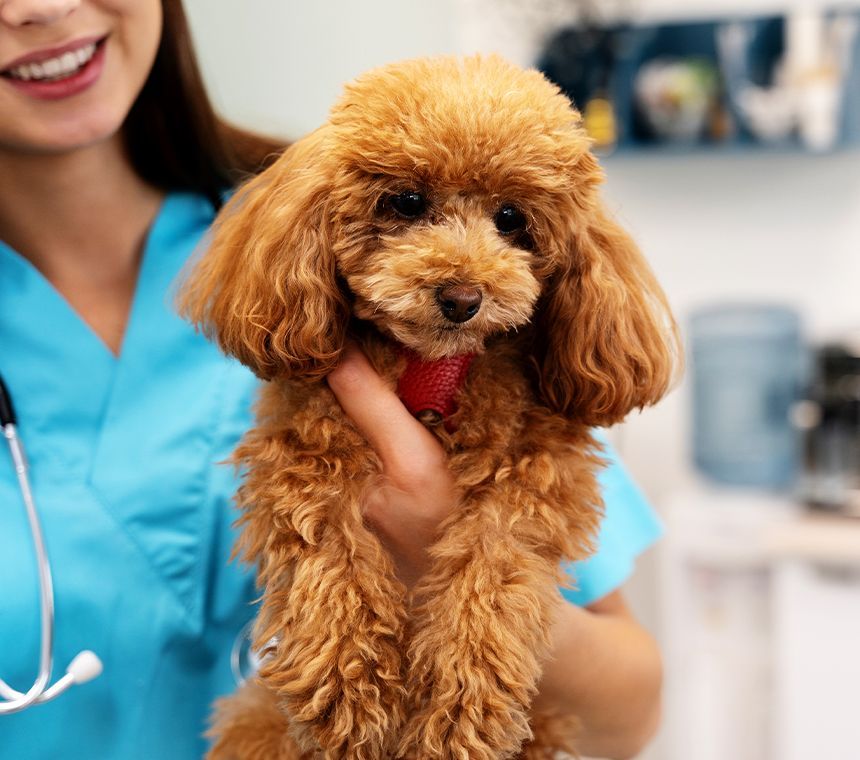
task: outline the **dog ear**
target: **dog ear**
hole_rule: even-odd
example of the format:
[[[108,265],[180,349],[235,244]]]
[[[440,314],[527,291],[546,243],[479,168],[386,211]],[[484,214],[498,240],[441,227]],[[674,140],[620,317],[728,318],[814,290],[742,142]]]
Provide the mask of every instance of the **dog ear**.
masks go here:
[[[238,358],[264,380],[284,375],[320,378],[333,369],[342,348],[349,316],[347,299],[338,286],[331,240],[331,215],[328,198],[331,185],[325,165],[325,129],[320,129],[289,148],[271,167],[242,187],[224,208],[213,227],[211,243],[185,281],[179,296],[179,311],[230,354]]]
[[[561,271],[556,274],[544,296],[538,319],[538,366],[540,391],[551,408],[591,426],[606,426],[622,420],[630,410],[655,403],[671,385],[680,356],[678,333],[663,292],[634,242],[620,226],[609,218],[598,202],[586,212],[587,223],[572,232],[568,255]]]

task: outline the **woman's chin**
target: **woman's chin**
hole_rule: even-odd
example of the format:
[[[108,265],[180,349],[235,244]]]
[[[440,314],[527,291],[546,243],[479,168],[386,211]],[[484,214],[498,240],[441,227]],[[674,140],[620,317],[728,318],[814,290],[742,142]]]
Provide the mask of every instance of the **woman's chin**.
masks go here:
[[[73,114],[68,117],[58,120],[43,131],[43,148],[45,152],[66,153],[89,148],[99,144],[108,142],[119,133],[125,114],[114,114],[104,109],[100,114],[98,110],[84,114]]]

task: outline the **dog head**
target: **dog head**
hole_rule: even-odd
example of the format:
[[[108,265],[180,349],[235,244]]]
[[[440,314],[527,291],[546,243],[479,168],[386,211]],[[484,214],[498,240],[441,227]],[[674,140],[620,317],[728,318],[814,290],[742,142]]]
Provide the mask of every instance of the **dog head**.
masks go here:
[[[576,110],[539,72],[521,70],[496,57],[418,59],[372,71],[350,84],[325,125],[288,149],[272,167],[239,190],[216,221],[211,246],[186,285],[181,302],[183,312],[263,378],[325,375],[336,364],[351,316],[374,323],[380,331],[429,359],[481,351],[489,338],[532,325],[537,385],[548,406],[590,424],[608,424],[662,396],[670,381],[677,336],[662,291],[630,238],[604,213],[597,192],[603,178]]]

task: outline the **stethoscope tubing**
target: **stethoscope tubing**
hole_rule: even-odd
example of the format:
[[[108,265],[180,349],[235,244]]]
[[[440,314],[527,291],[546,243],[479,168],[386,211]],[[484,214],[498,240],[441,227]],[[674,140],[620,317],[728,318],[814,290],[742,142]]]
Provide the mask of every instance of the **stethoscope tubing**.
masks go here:
[[[53,669],[54,609],[54,594],[51,568],[42,528],[28,476],[28,467],[23,445],[17,433],[17,420],[8,390],[0,376],[0,424],[9,448],[21,495],[25,505],[36,561],[39,581],[40,619],[40,649],[38,674],[28,692],[19,692],[0,679],[0,715],[19,712],[35,704],[46,702],[58,696],[76,683],[82,683],[99,675],[102,669],[102,663],[95,654],[87,650],[78,654],[69,665],[65,675],[48,688]]]
[[[40,587],[40,616],[41,636],[39,666],[38,676],[29,690],[25,693],[17,692],[0,679],[0,693],[6,701],[0,703],[0,714],[8,714],[21,711],[46,695],[46,686],[50,680],[53,667],[53,636],[54,602],[52,577],[47,555],[42,528],[35,505],[27,473],[27,464],[14,422],[7,422],[3,427],[3,434],[8,444],[26,511],[37,561]],[[14,412],[11,416],[14,420]]]

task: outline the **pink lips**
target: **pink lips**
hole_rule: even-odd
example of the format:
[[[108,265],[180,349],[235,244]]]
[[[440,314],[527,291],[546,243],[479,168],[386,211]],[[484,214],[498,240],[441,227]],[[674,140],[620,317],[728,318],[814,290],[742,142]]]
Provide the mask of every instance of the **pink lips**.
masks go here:
[[[97,43],[96,51],[91,59],[82,67],[72,75],[56,81],[32,80],[25,81],[4,75],[0,80],[33,97],[48,100],[56,100],[80,93],[92,86],[99,78],[104,67],[107,43],[107,39],[99,36],[79,39],[58,47],[40,50],[21,57],[4,66],[4,74],[10,70],[27,63],[36,63],[60,56],[67,52],[77,50],[91,43]]]

